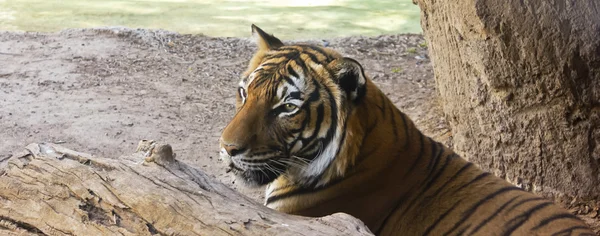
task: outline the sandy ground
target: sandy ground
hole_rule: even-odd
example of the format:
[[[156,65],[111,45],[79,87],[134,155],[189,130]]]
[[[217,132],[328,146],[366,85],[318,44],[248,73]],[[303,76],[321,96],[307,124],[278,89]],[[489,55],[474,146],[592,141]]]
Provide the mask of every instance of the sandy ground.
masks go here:
[[[249,38],[214,38],[202,36],[183,35],[162,31],[135,30],[120,28],[101,29],[69,30],[51,34],[33,33],[0,33],[0,135],[4,138],[0,143],[0,159],[6,158],[31,142],[55,142],[76,150],[110,158],[134,152],[138,141],[142,139],[151,139],[172,145],[178,159],[197,166],[227,185],[262,203],[262,189],[248,189],[237,185],[218,157],[218,139],[222,130],[233,115],[236,83],[256,47]],[[451,134],[439,106],[434,87],[433,74],[423,38],[419,35],[387,35],[375,37],[356,37],[302,41],[328,46],[360,61],[370,76],[402,111],[408,114],[424,132],[451,147]]]

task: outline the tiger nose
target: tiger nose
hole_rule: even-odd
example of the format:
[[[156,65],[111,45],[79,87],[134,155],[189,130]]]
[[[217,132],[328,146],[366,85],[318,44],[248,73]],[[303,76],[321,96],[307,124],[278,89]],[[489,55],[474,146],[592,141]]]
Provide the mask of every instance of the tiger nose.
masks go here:
[[[242,148],[234,144],[225,144],[224,147],[225,151],[231,156],[233,156],[237,155],[241,153],[246,149],[244,148]]]

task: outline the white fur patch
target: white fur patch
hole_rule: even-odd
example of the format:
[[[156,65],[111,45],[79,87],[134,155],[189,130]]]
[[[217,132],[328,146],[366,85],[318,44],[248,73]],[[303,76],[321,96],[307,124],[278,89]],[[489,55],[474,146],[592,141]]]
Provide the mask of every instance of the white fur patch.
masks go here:
[[[276,189],[277,185],[276,185],[272,183],[268,184],[265,190],[265,203],[264,203],[266,206],[266,201],[271,194],[272,194],[275,189]]]
[[[242,100],[242,104],[244,104],[246,100],[247,93],[245,89],[241,87],[238,90],[238,92]]]

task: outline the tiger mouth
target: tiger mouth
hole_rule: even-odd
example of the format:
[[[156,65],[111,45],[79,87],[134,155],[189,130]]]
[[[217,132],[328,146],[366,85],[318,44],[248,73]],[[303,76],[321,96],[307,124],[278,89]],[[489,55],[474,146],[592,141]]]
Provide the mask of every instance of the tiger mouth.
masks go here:
[[[264,170],[270,167],[276,167],[287,166],[279,160],[286,158],[282,156],[276,156],[262,159],[254,159],[242,158],[237,160],[233,157],[229,167],[234,171],[247,171]]]
[[[278,156],[272,156],[274,157],[256,159],[242,158],[236,158],[230,157],[231,159],[226,172],[233,172],[237,178],[242,180],[243,184],[250,187],[262,186],[271,182],[287,171],[288,166],[277,160],[286,157]]]

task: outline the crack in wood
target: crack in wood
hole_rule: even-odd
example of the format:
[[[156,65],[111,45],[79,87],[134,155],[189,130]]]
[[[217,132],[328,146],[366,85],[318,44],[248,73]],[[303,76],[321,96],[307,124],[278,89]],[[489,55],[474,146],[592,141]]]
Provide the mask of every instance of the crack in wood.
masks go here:
[[[174,173],[171,169],[164,166],[158,163],[156,163],[156,164],[164,169],[173,175],[185,181],[186,181],[186,179]],[[193,181],[198,187],[206,191],[212,192],[212,188],[210,188],[198,182],[194,181]],[[188,177],[196,177],[194,176],[190,176],[188,173],[184,172]],[[176,162],[178,164],[180,164],[177,160]],[[178,165],[180,166],[182,165]],[[204,182],[206,182],[205,180]]]
[[[5,221],[9,222],[17,227],[21,229],[23,229],[30,233],[38,235],[48,235],[44,233],[40,229],[28,223],[20,221],[10,218],[9,217],[0,215],[0,221]]]
[[[47,223],[44,224],[51,229],[51,230],[61,232],[62,234],[69,235],[75,235],[71,232],[68,232],[57,228]]]
[[[131,207],[127,204],[114,192],[109,184],[105,182],[102,182],[101,184],[114,198],[118,201],[115,205],[114,203],[113,206],[116,207],[123,209],[131,209]],[[116,205],[116,204],[120,204],[120,206],[118,205]]]

